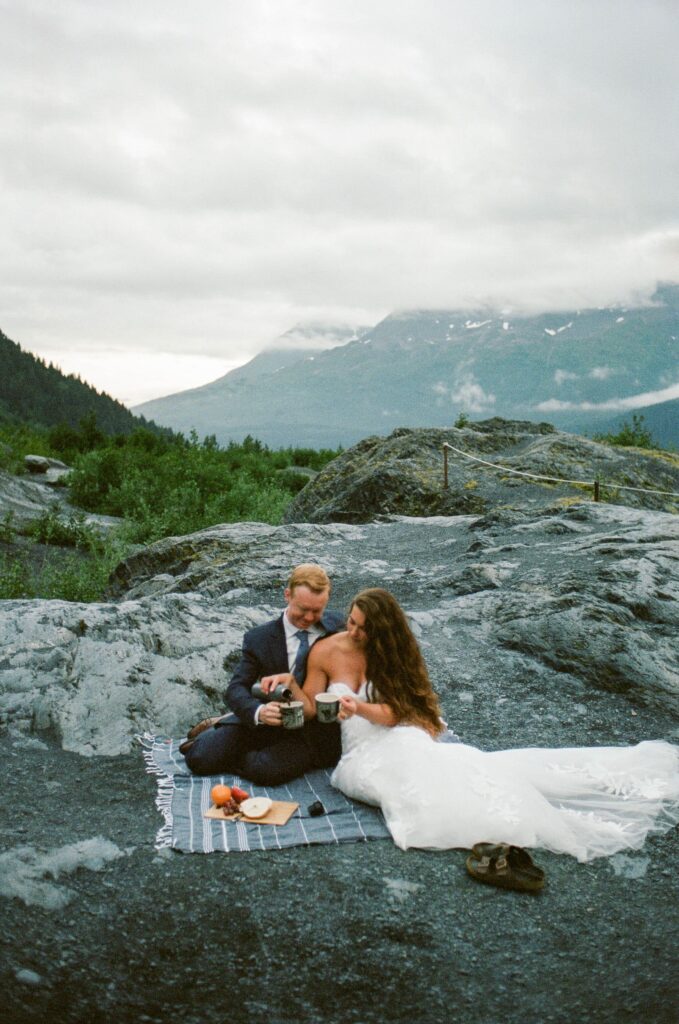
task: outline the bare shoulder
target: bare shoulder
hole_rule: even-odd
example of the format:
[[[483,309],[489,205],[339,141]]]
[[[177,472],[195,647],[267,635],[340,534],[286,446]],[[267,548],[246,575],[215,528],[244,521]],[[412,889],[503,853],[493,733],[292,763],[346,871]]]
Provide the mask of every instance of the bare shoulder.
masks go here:
[[[342,640],[347,636],[346,632],[331,635],[321,638],[315,642],[311,648],[309,655],[309,665],[321,665],[337,651],[342,649]]]

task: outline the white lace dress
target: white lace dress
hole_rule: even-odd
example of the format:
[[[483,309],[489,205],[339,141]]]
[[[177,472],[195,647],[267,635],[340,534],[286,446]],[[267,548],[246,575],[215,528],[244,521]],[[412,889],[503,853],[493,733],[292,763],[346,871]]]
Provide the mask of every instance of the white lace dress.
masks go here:
[[[348,796],[381,807],[394,841],[400,848],[469,848],[479,841],[502,842],[570,854],[581,861],[641,847],[650,831],[665,832],[679,822],[679,748],[664,741],[644,741],[633,747],[531,748],[486,753],[463,743],[437,743],[423,729],[413,726],[382,727],[355,715],[342,723],[342,757],[332,776],[332,784]],[[357,694],[345,683],[332,683],[329,690],[366,700],[365,684]]]

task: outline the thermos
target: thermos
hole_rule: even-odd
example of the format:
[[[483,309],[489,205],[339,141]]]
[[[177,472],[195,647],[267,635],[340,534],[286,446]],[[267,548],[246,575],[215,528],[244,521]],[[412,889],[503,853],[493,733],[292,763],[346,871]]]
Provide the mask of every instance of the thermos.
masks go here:
[[[293,694],[291,689],[283,684],[278,684],[273,691],[266,693],[262,690],[261,682],[258,682],[253,685],[251,694],[259,700],[266,703],[272,701],[287,703],[293,700]]]

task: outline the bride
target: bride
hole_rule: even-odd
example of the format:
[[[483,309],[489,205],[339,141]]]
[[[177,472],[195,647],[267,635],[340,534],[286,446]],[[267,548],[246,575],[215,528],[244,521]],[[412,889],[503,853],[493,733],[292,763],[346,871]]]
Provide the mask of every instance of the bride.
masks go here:
[[[663,741],[646,741],[632,747],[530,748],[487,753],[463,743],[436,743],[444,728],[422,655],[401,607],[388,591],[374,587],[357,594],[352,603],[346,631],[318,642],[311,649],[305,686],[294,695],[304,700],[306,718],[315,715],[315,695],[325,690],[339,695],[343,753],[330,781],[349,797],[380,806],[396,845],[402,848],[470,848],[481,840],[524,847],[539,847],[586,861],[624,849],[641,847],[649,831],[669,831],[679,820],[679,748]]]

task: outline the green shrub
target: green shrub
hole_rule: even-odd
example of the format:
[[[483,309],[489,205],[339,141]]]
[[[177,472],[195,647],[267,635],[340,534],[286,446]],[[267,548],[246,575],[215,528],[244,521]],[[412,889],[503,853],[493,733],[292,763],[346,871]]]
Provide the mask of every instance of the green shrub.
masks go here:
[[[7,510],[0,522],[0,541],[10,544],[15,540],[16,531],[15,520],[15,513],[11,510]]]
[[[623,421],[622,426],[617,434],[595,435],[595,439],[612,445],[652,449],[658,447],[649,429],[644,426],[644,415],[633,414],[631,425],[627,420]]]
[[[38,518],[30,522],[26,528],[26,534],[39,543],[82,548],[87,551],[97,548],[98,540],[96,533],[86,524],[84,513],[72,512],[65,518],[61,506],[55,505],[48,509],[44,510]]]
[[[24,461],[25,454],[33,454],[47,456],[53,455],[49,442],[46,431],[26,425],[3,425],[0,429],[0,468],[10,473],[20,474],[25,472]]]
[[[294,494],[298,494],[309,481],[310,477],[305,474],[297,472],[291,469],[285,469],[280,471],[277,479],[279,486]]]
[[[78,602],[91,602],[100,600],[107,584],[110,571],[108,563],[101,559],[84,559],[72,554],[59,564],[47,564],[34,582],[35,596],[47,599],[57,599]]]
[[[3,553],[0,557],[0,599],[8,600],[29,598],[35,596],[29,571],[23,563],[9,557]]]
[[[123,529],[104,538],[97,538],[92,550],[87,552],[64,552],[57,549],[53,555],[47,554],[40,565],[31,567],[31,549],[26,547],[0,555],[0,599],[20,599],[31,598],[54,599],[82,602],[98,601],[103,598],[111,571],[128,553],[130,545]]]
[[[79,456],[70,479],[71,494],[73,502],[91,511],[125,518],[133,523],[129,536],[139,543],[146,543],[164,536],[189,533],[222,522],[249,520],[280,523],[284,509],[308,480],[303,474],[284,471],[294,465],[310,465],[320,468],[337,454],[329,450],[314,452],[310,449],[282,449],[274,453],[254,438],[247,438],[240,446],[233,443],[221,450],[212,436],[200,442],[193,431],[187,439],[179,435],[169,439],[143,431],[137,431],[129,437]]]
[[[120,517],[122,526],[113,534],[103,537],[86,523],[83,513],[66,514],[58,505],[46,510],[26,531],[38,543],[79,549],[80,554],[47,558],[40,570],[31,570],[19,562],[6,559],[8,571],[0,596],[58,598],[85,602],[102,598],[110,572],[134,544],[145,544],[173,535],[183,535],[225,522],[253,521],[277,524],[296,493],[307,483],[307,476],[290,468],[304,466],[318,471],[341,451],[290,448],[273,451],[252,436],[221,449],[212,435],[200,441],[196,433],[163,435],[141,428],[129,434],[106,438],[97,431],[95,419],[81,421],[80,430],[63,426],[45,432],[12,429],[12,458],[15,462],[29,452],[60,457],[74,466],[69,478],[70,502],[89,512]],[[0,539],[13,540],[14,522],[6,517]],[[8,441],[8,428],[0,428],[0,436]]]

